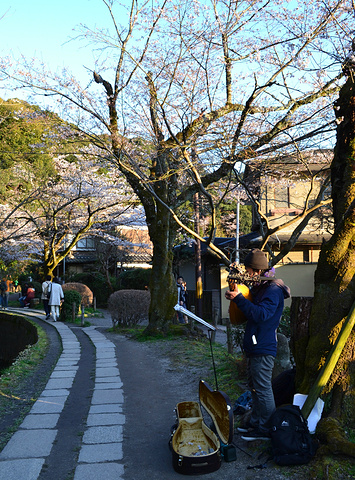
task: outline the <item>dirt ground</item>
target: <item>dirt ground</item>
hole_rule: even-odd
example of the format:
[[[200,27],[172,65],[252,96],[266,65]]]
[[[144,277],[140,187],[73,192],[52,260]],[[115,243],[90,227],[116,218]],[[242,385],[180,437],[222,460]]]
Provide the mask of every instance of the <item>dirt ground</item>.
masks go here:
[[[198,401],[198,390],[199,380],[205,378],[210,368],[210,358],[206,359],[206,363],[198,368],[188,369],[186,367],[180,368],[176,359],[178,355],[174,348],[174,342],[139,343],[117,334],[105,332],[107,336],[117,347],[119,368],[124,387],[125,403],[124,412],[126,416],[124,451],[126,480],[171,480],[184,478],[181,474],[175,472],[172,467],[172,456],[168,446],[170,429],[175,421],[174,409],[177,403],[183,401]],[[308,466],[288,467],[279,467],[270,459],[263,468],[248,468],[263,464],[269,456],[270,442],[244,442],[236,432],[234,439],[236,446],[236,461],[230,462],[223,461],[220,469],[212,473],[194,476],[194,478],[229,480],[233,479],[258,480],[304,479],[308,477]],[[211,426],[211,420],[204,411],[205,424]]]

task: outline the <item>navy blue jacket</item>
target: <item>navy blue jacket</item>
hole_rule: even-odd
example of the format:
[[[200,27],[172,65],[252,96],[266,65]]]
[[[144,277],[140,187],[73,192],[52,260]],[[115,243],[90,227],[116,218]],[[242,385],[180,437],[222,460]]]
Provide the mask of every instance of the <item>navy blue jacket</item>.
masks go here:
[[[274,279],[270,281],[263,281],[261,285],[255,286],[251,288],[252,301],[247,300],[242,294],[238,294],[233,300],[248,319],[247,322],[244,337],[243,348],[248,356],[271,355],[275,357],[277,352],[277,331],[284,306],[284,299],[290,297],[290,290],[281,279]]]

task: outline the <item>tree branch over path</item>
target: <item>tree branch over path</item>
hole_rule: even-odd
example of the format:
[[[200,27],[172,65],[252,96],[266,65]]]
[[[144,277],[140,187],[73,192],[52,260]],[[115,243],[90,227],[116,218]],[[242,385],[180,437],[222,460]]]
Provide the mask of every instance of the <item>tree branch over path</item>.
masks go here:
[[[131,1],[126,7],[126,17],[120,10],[120,26],[114,3],[104,0],[111,23],[105,30],[82,27],[83,34],[91,35],[99,49],[108,53],[104,60],[93,65],[94,83],[85,89],[55,75],[42,75],[30,68],[21,76],[3,61],[0,71],[10,82],[59,97],[70,105],[67,114],[74,125],[96,142],[115,169],[123,174],[144,207],[148,227],[153,245],[152,300],[149,323],[160,330],[172,316],[176,285],[172,277],[172,250],[179,229],[184,229],[188,235],[196,235],[183,212],[191,203],[195,192],[201,192],[206,200],[207,214],[212,216],[212,226],[206,237],[213,240],[215,224],[215,198],[226,195],[221,182],[252,159],[267,160],[276,155],[289,155],[298,149],[302,151],[318,148],[329,142],[334,128],[333,99],[342,81],[341,65],[334,65],[333,59],[348,48],[349,40],[338,34],[338,24],[351,35],[354,30],[354,19],[347,9],[345,0],[328,0],[309,9],[307,4],[285,6],[273,0],[252,2],[247,4],[214,0],[210,2],[163,0],[157,2]],[[313,209],[304,209],[301,223],[305,224]],[[165,295],[165,305],[160,304]]]

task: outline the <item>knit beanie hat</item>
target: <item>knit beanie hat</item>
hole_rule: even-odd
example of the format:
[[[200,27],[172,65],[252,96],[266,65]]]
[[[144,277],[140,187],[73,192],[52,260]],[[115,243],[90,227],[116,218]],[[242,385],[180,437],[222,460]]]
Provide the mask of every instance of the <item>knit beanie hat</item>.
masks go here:
[[[264,252],[263,252],[259,249],[254,249],[248,253],[244,260],[244,265],[253,269],[258,270],[264,270],[269,268],[268,261],[266,256]]]

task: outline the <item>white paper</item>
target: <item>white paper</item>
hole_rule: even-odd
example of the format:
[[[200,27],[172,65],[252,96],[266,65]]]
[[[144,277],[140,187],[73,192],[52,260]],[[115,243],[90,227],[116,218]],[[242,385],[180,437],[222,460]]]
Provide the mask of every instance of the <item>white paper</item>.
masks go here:
[[[316,428],[317,424],[321,417],[324,405],[324,401],[318,398],[315,405],[312,410],[307,419],[308,425],[309,430],[311,434],[315,433]],[[299,406],[301,410],[308,396],[303,394],[295,394],[294,397],[293,404]]]

